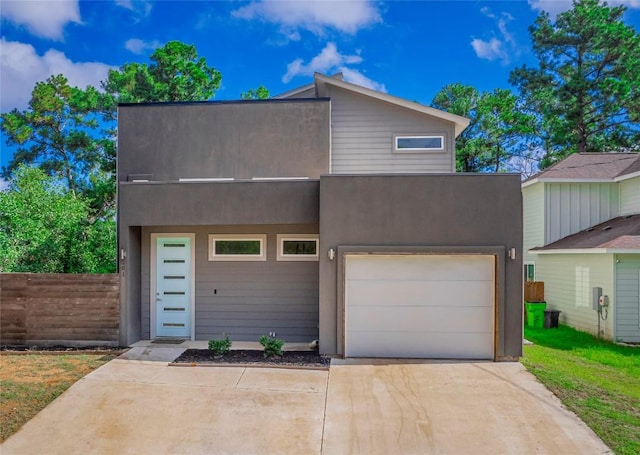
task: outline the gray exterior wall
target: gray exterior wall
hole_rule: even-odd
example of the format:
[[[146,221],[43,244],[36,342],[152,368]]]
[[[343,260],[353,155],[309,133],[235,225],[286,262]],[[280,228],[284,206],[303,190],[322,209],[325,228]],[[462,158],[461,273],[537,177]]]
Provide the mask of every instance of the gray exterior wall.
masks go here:
[[[328,95],[331,99],[332,145],[331,172],[336,174],[363,173],[444,173],[455,172],[455,159],[454,148],[455,136],[453,123],[439,119],[362,95],[328,85]],[[399,134],[412,135],[437,134],[445,136],[445,152],[394,152],[394,136]]]
[[[616,255],[615,272],[615,301],[612,303],[615,310],[615,337],[616,341],[640,343],[640,254],[620,254]]]
[[[142,308],[142,295],[149,292],[141,287],[148,282],[148,277],[143,275],[143,268],[148,268],[148,255],[143,250],[143,242],[150,242],[147,235],[151,230],[146,228],[144,236],[141,228],[162,226],[168,232],[204,232],[199,227],[206,226],[210,229],[235,227],[241,230],[247,225],[276,225],[282,230],[304,226],[317,226],[319,221],[319,181],[286,181],[282,182],[153,183],[120,183],[118,195],[118,222],[119,250],[127,255],[124,259],[120,255],[119,268],[121,279],[121,298],[120,343],[124,346],[140,340],[144,334],[142,327],[148,327],[148,323],[143,323],[142,316],[150,313]],[[197,234],[196,244],[199,248],[196,253],[197,258],[202,256],[202,241]],[[318,329],[305,326],[305,334]],[[291,229],[279,233],[292,233]],[[277,270],[285,270],[286,265]],[[306,340],[307,335],[299,335]],[[214,275],[218,271],[210,270]]]
[[[140,306],[141,334],[142,339],[150,339],[150,233],[195,233],[195,340],[207,340],[220,337],[223,332],[227,334],[235,341],[257,341],[261,335],[274,331],[278,337],[290,342],[308,342],[318,338],[318,262],[288,262],[276,260],[276,234],[318,234],[318,225],[253,225],[247,226],[164,226],[146,227],[142,229],[142,257]],[[267,234],[267,260],[254,262],[208,261],[208,235],[213,233],[246,234]]]
[[[545,183],[545,236],[544,241],[545,245],[615,217],[619,215],[619,191],[616,183],[564,183]]]
[[[118,115],[118,167],[119,181],[126,181],[134,175],[150,175],[150,181],[170,181],[182,178],[223,178],[250,179],[254,177],[305,177],[316,178],[329,171],[330,125],[330,103],[327,99],[303,100],[277,100],[199,103],[120,105]]]
[[[121,183],[119,187],[119,226],[190,225],[213,225],[217,224],[230,225],[255,224],[313,224],[318,222],[319,196],[319,181],[304,181],[256,182],[219,182],[197,183],[193,182],[169,183]]]
[[[497,318],[496,359],[514,359],[522,354],[522,201],[519,175],[492,175],[451,174],[447,175],[434,175],[322,176],[320,187],[320,351],[329,354],[342,354],[343,324],[342,317],[344,306],[341,284],[343,279],[341,268],[342,252],[365,248],[372,252],[464,253],[493,254],[497,259]],[[327,251],[332,248],[339,251],[335,260],[328,260]],[[506,252],[511,248],[516,248],[516,260],[506,258]]]

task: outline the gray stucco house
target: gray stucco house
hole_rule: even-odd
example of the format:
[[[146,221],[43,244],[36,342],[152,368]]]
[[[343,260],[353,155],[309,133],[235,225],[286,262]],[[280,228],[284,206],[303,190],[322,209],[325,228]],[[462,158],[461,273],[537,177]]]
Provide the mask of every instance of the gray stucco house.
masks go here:
[[[521,356],[522,328],[522,202],[519,176],[455,174],[454,140],[468,124],[467,119],[316,73],[313,83],[268,100],[126,105],[119,106],[118,163],[118,217],[121,287],[121,344],[164,337],[206,340],[228,333],[234,341],[254,341],[271,332],[291,343],[319,339],[321,353],[357,357],[461,358],[507,360]]]

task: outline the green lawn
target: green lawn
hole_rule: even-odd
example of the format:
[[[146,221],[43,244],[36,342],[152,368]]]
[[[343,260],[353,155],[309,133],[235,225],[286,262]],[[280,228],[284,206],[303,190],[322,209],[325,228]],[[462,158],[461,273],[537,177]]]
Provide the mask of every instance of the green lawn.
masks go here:
[[[6,439],[68,388],[85,375],[117,356],[115,353],[106,352],[105,354],[71,355],[32,354],[26,355],[0,355],[0,442]]]
[[[640,347],[622,346],[598,339],[586,333],[561,325],[558,329],[536,329],[525,327],[525,338],[533,342],[534,346],[525,346],[522,362],[535,376],[560,398],[565,405],[579,416],[617,455],[640,454]]]

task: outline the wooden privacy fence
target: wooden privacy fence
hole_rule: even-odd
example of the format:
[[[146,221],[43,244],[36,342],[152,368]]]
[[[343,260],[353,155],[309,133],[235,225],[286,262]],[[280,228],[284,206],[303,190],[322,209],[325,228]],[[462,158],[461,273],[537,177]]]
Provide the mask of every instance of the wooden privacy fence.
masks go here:
[[[528,302],[541,302],[545,300],[544,293],[544,282],[524,282],[524,300]]]
[[[0,278],[0,345],[75,346],[119,346],[119,276],[115,274],[55,274],[1,273]]]

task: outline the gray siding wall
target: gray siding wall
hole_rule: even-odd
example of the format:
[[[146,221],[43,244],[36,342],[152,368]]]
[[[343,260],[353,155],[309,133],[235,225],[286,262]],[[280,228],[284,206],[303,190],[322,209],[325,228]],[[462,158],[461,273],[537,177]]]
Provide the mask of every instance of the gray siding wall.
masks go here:
[[[537,247],[541,247],[545,245],[544,237],[545,215],[544,203],[545,199],[544,190],[545,183],[537,183],[526,187],[522,189],[523,199],[523,222],[524,262],[529,263],[536,263],[537,255],[527,253],[532,248]]]
[[[616,301],[613,304],[615,311],[615,337],[617,341],[640,343],[640,255],[624,254],[620,254],[615,257],[619,262],[616,263],[616,288],[615,297]]]
[[[447,175],[396,176],[392,175],[375,176],[335,175],[321,177],[320,187],[320,350],[329,354],[342,353],[342,307],[343,297],[340,293],[339,259],[329,260],[326,253],[330,248],[367,246],[373,251],[386,247],[399,247],[405,253],[413,248],[417,251],[460,252],[467,250],[479,254],[493,254],[497,251],[503,252],[498,258],[497,320],[497,358],[513,359],[522,354],[522,201],[519,175],[500,174],[492,175],[451,174]],[[516,249],[516,260],[506,258],[506,253],[511,247]]]
[[[127,105],[119,106],[118,149],[118,163],[119,181],[126,181],[131,175],[150,174],[153,181],[169,181],[184,178],[225,178],[248,179],[255,177],[305,177],[316,178],[329,170],[330,124],[330,107],[327,99],[310,100],[275,100],[232,102]]]
[[[224,331],[235,341],[257,341],[260,336],[275,330],[276,336],[290,342],[308,342],[318,337],[318,262],[290,262],[276,261],[276,234],[318,233],[318,225],[255,225],[251,226],[167,226],[147,227],[142,229],[142,285],[140,315],[143,339],[150,338],[150,233],[196,233],[195,319],[196,323],[195,332],[196,340],[206,340],[220,337]],[[241,234],[267,234],[267,261],[246,262],[208,261],[208,235],[214,233]]]
[[[119,260],[119,271],[121,278],[121,297],[120,344],[125,346],[142,339],[141,326],[148,327],[148,323],[141,323],[141,317],[149,314],[148,309],[141,309],[141,296],[148,295],[149,277],[142,275],[142,267],[148,267],[149,255],[141,251],[142,241],[149,242],[148,229],[143,237],[140,226],[166,226],[165,232],[203,232],[201,226],[258,225],[318,225],[319,215],[319,181],[304,181],[300,182],[232,182],[208,183],[120,183],[118,194],[118,248],[126,253],[126,258]],[[293,269],[292,276],[298,269],[294,266],[278,263],[278,270]],[[197,234],[196,243],[201,248],[202,241]],[[206,246],[203,254],[199,249],[197,255],[206,254]],[[147,290],[141,289],[146,282]],[[299,269],[305,271],[306,264]]]
[[[615,217],[619,215],[619,204],[618,199],[619,191],[615,183],[545,183],[545,203],[546,207],[545,222],[545,245]]]
[[[328,87],[331,100],[332,172],[337,174],[354,173],[421,173],[434,172],[439,173],[455,171],[454,143],[455,139],[453,123],[430,117],[362,95],[352,93],[336,87]],[[445,136],[445,152],[394,153],[394,136],[398,134],[418,135],[423,134],[436,134]]]
[[[626,215],[640,213],[640,176],[619,182],[620,202],[620,215]]]

